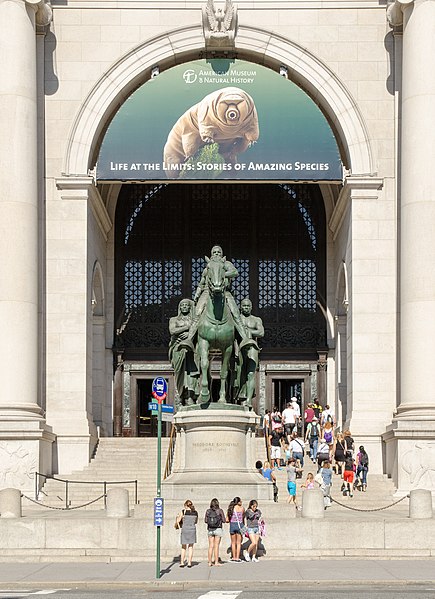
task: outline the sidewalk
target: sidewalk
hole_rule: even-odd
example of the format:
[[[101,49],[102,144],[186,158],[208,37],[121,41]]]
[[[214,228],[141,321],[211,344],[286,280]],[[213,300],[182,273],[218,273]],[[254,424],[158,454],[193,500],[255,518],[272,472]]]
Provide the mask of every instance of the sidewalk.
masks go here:
[[[162,578],[157,581],[155,577],[155,562],[83,563],[0,563],[0,588],[12,588],[25,585],[65,588],[88,588],[92,587],[131,588],[167,587],[172,589],[205,588],[243,588],[267,586],[274,584],[304,585],[332,581],[335,585],[375,583],[393,585],[402,585],[420,583],[435,584],[435,558],[424,560],[324,560],[264,560],[255,564],[243,562],[239,563],[226,562],[220,567],[208,567],[207,562],[195,562],[191,569],[179,567],[179,562],[162,563]]]

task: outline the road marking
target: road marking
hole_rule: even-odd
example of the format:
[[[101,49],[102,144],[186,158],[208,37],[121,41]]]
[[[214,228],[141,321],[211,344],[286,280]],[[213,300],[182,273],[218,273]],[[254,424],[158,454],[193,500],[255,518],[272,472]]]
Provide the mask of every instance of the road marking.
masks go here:
[[[198,597],[197,599],[235,599],[243,592],[241,591],[221,591],[215,590],[217,591],[210,591],[207,593]]]
[[[52,590],[42,590],[38,591],[24,590],[4,590],[0,591],[0,599],[18,599],[21,597],[28,597],[34,595],[46,595],[51,594],[62,591],[69,591],[72,589],[56,589]]]
[[[43,590],[31,593],[33,595],[46,595],[55,593],[61,591],[68,591],[72,589],[56,589],[54,590]]]

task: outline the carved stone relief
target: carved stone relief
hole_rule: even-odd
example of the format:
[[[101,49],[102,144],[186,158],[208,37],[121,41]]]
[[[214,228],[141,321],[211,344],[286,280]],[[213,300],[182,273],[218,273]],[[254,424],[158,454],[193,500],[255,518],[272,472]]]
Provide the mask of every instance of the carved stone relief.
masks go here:
[[[37,461],[36,456],[31,453],[22,443],[0,442],[0,488],[19,488],[17,489],[29,488],[29,484],[34,480],[34,474],[37,469]]]
[[[429,443],[420,442],[415,444],[414,448],[405,452],[402,459],[401,464],[402,470],[409,475],[409,480],[412,488],[435,488],[435,443]]]

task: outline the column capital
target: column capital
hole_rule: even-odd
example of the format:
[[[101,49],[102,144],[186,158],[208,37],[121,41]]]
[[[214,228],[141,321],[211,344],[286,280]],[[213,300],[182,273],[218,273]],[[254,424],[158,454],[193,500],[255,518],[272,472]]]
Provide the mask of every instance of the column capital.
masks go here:
[[[414,0],[394,0],[388,4],[387,9],[387,19],[391,27],[397,27],[403,25],[403,11],[406,7],[414,2]]]
[[[48,26],[52,19],[52,9],[50,0],[21,0],[27,5],[31,6],[35,11],[36,24],[40,26]]]

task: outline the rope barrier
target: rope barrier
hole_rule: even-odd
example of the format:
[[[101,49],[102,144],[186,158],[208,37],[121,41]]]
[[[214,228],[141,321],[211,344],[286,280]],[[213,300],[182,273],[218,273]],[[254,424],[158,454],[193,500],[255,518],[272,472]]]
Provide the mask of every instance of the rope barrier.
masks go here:
[[[365,509],[352,507],[352,506],[344,504],[340,502],[331,496],[330,497],[331,501],[335,503],[340,506],[353,511],[362,512],[373,512],[385,510],[398,504],[402,501],[407,498],[409,498],[409,495],[406,495],[389,505],[378,508]]]
[[[72,507],[58,507],[50,506],[38,501],[31,498],[23,494],[21,496],[38,505],[45,508],[50,509],[64,511],[69,511],[82,508],[92,504],[96,502],[105,497],[107,496],[104,494],[97,498],[91,501],[81,505]]]

